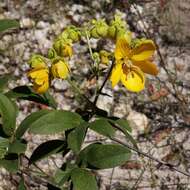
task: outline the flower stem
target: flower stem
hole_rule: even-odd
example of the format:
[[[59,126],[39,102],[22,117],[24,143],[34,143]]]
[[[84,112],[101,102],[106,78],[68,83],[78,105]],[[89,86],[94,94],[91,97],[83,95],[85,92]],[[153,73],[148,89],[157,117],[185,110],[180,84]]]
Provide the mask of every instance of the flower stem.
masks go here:
[[[95,106],[98,100],[99,96],[101,93],[104,87],[110,76],[114,66],[115,60],[113,60],[110,68],[108,71],[106,76],[101,86],[97,92],[97,94],[96,95],[93,103],[94,103]]]

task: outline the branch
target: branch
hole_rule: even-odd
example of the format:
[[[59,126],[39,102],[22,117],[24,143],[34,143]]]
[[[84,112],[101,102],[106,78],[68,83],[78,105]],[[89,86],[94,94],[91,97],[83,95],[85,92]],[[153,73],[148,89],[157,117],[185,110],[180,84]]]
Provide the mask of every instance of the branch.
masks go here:
[[[135,152],[138,153],[138,154],[148,158],[160,164],[161,165],[167,166],[170,169],[178,172],[179,173],[180,173],[188,177],[190,177],[190,173],[188,173],[179,169],[172,165],[166,162],[164,162],[152,156],[137,149],[119,140],[115,138],[109,138],[112,140],[122,145]]]
[[[98,99],[100,94],[101,94],[102,91],[105,85],[111,74],[112,70],[114,66],[115,60],[112,60],[112,63],[110,68],[109,71],[108,71],[106,76],[103,82],[96,95],[93,103],[94,103],[95,106],[96,104]]]

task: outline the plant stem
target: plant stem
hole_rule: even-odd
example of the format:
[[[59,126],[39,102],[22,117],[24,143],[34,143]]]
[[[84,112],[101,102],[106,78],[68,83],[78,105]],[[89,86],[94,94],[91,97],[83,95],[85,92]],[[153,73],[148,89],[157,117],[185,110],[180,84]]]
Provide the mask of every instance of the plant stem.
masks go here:
[[[166,166],[172,170],[177,171],[177,172],[182,174],[188,177],[190,177],[190,173],[185,172],[168,163],[166,162],[164,162],[150,155],[135,148],[125,143],[118,139],[114,138],[109,138],[112,140],[115,142],[116,142],[122,145],[122,146],[126,147],[131,150],[139,154],[140,155],[141,155],[150,159],[160,164],[161,167],[162,165]]]
[[[93,104],[96,105],[96,104],[98,100],[99,96],[101,93],[106,83],[110,76],[114,66],[115,60],[113,60],[110,68],[109,71],[108,71],[106,76],[101,86],[97,92],[97,93],[94,100]]]
[[[89,32],[85,31],[87,42],[88,47],[90,54],[92,60],[94,61],[94,59],[92,49],[90,44],[90,40],[88,34],[88,33]]]

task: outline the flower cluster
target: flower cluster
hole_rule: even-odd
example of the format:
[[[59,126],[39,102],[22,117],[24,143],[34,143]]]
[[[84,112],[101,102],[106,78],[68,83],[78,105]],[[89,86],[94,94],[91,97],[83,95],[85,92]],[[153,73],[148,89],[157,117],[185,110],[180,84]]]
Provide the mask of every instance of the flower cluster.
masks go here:
[[[38,93],[42,93],[46,92],[50,85],[52,79],[57,78],[66,79],[70,71],[68,62],[73,54],[72,44],[84,39],[82,37],[88,41],[92,38],[100,39],[103,38],[103,39],[107,38],[113,40],[116,45],[114,52],[109,52],[105,50],[102,50],[98,52],[93,52],[92,59],[96,60],[98,64],[101,63],[109,66],[110,60],[114,61],[114,66],[110,78],[113,88],[120,81],[129,91],[138,92],[144,89],[145,85],[145,73],[153,75],[158,75],[158,70],[155,64],[151,61],[154,53],[156,49],[156,47],[153,41],[148,39],[142,39],[132,38],[132,34],[129,30],[126,22],[121,19],[121,16],[116,15],[112,21],[108,24],[104,19],[97,20],[93,20],[84,27],[78,28],[74,26],[70,26],[65,29],[55,40],[53,44],[52,48],[49,49],[47,58],[40,55],[33,55],[29,62],[32,69],[29,71],[28,76],[32,79],[33,83],[34,90]]]
[[[29,62],[31,69],[28,73],[28,76],[32,79],[34,91],[41,94],[46,92],[50,86],[51,82],[54,78],[66,79],[68,76],[70,71],[68,62],[72,55],[73,55],[73,51],[72,46],[73,42],[77,42],[80,38],[80,32],[74,27],[70,27],[66,29],[57,37],[57,38],[54,42],[53,47],[49,49],[47,58],[40,55],[33,55],[29,61]]]

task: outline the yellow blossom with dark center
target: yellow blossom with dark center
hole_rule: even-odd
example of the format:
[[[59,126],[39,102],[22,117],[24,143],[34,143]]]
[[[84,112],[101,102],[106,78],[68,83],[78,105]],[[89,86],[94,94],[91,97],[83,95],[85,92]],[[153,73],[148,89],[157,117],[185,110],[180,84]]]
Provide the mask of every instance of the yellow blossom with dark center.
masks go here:
[[[158,70],[156,65],[155,64],[151,62],[151,58],[154,53],[156,48],[154,43],[152,40],[148,40],[144,39],[134,47],[132,47],[131,39],[130,36],[124,36],[117,39],[115,51],[115,56],[116,62],[114,67],[112,71],[110,79],[112,83],[112,87],[114,87],[120,80],[123,84],[129,91],[138,92],[144,89],[145,83],[145,73],[153,75],[157,75],[158,74]]]

